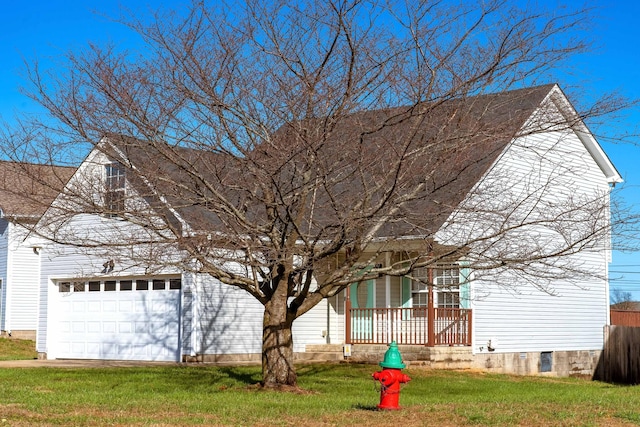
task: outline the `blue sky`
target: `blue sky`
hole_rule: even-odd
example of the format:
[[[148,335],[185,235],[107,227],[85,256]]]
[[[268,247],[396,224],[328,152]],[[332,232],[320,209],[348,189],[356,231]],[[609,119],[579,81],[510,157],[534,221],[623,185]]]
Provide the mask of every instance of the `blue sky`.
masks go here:
[[[66,50],[81,48],[89,42],[113,42],[123,47],[135,46],[140,40],[125,28],[103,16],[117,16],[121,2],[114,0],[34,0],[28,1],[0,0],[0,119],[10,120],[14,113],[38,112],[37,107],[21,94],[18,89],[24,82],[22,77],[24,60],[30,61],[37,58],[49,66],[55,66],[56,61]],[[593,25],[590,32],[595,44],[591,52],[575,58],[563,81],[558,82],[562,87],[580,84],[586,89],[579,100],[572,100],[577,104],[588,105],[590,98],[615,90],[630,98],[640,98],[640,28],[637,24],[637,18],[640,14],[640,3],[635,0],[600,0],[589,3],[597,8]],[[640,108],[627,110],[623,117],[617,117],[593,128],[605,150],[625,180],[621,195],[628,204],[633,204],[640,212],[640,137]],[[635,299],[640,300],[640,253],[615,253],[611,271],[611,287],[632,292]],[[158,0],[130,1],[122,2],[129,8],[140,13],[163,6],[181,6],[185,1]],[[532,2],[556,8],[567,2],[574,4],[573,0],[540,0]],[[622,138],[627,142],[622,143],[608,141]]]

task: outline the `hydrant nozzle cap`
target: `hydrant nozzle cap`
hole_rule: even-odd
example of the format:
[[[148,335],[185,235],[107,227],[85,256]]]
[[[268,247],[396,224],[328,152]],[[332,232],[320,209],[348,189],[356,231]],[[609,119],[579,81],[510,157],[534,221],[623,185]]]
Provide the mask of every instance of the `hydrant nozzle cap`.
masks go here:
[[[383,368],[402,369],[406,366],[403,362],[397,345],[395,341],[393,341],[389,344],[389,348],[386,352],[383,361],[378,364]]]

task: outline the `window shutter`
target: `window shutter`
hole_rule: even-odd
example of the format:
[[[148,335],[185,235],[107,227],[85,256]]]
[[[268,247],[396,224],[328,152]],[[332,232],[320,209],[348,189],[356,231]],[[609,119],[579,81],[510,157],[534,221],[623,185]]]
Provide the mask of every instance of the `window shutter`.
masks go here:
[[[402,276],[401,300],[401,308],[411,308],[411,278],[404,276]],[[410,315],[409,311],[403,311],[403,320],[409,320]]]
[[[460,262],[460,287],[459,285],[460,292],[459,296],[460,304],[460,308],[466,309],[470,308],[470,297],[471,299],[470,290],[470,280],[471,270],[466,262]]]

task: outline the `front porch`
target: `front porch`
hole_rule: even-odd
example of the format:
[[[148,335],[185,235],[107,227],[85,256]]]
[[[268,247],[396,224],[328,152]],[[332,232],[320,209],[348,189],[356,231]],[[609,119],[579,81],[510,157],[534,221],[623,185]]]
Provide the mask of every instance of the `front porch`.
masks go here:
[[[472,311],[470,307],[470,271],[459,262],[452,260],[431,266],[418,268],[405,276],[392,276],[388,275],[359,281],[348,286],[344,294],[344,344],[386,345],[394,340],[399,345],[410,345],[428,347],[444,346],[451,347],[458,346],[463,347],[472,345]],[[374,260],[377,267],[402,262],[402,256],[390,253],[384,253]]]
[[[427,308],[350,308],[347,300],[345,344],[387,344],[394,341],[402,345],[420,345],[429,347],[440,346],[472,346],[472,309],[454,308],[438,308],[431,305]]]

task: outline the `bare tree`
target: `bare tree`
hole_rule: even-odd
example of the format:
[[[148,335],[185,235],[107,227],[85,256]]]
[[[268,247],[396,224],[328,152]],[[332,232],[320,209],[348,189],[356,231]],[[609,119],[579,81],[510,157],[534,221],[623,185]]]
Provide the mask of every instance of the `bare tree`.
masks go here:
[[[263,338],[263,383],[268,386],[296,384],[291,329],[294,320],[327,297],[337,294],[354,281],[386,275],[410,275],[413,269],[464,256],[479,273],[508,269],[536,277],[536,286],[554,292],[548,283],[561,275],[591,274],[570,261],[572,254],[605,246],[609,232],[607,191],[590,194],[566,194],[561,205],[548,196],[550,189],[566,185],[550,175],[536,182],[526,175],[505,185],[504,171],[495,171],[493,191],[477,190],[468,197],[469,186],[485,175],[508,141],[550,129],[573,130],[586,117],[539,113],[537,122],[523,126],[552,86],[489,96],[546,80],[570,55],[587,49],[579,34],[589,11],[541,12],[498,0],[471,6],[461,2],[406,2],[349,1],[249,2],[211,6],[195,1],[188,10],[156,14],[150,23],[133,19],[122,21],[145,40],[147,50],[134,54],[111,47],[90,46],[83,52],[69,53],[65,70],[42,71],[35,63],[28,68],[31,85],[27,93],[49,111],[54,120],[23,120],[21,131],[7,132],[3,146],[14,159],[37,158],[48,162],[78,164],[90,149],[97,149],[121,163],[133,188],[121,199],[103,199],[104,184],[86,177],[85,186],[68,188],[37,232],[56,242],[160,265],[173,264],[212,276],[229,285],[244,289],[264,305]],[[125,221],[106,232],[85,233],[63,225],[79,214],[117,216]],[[395,253],[392,264],[367,269],[384,251]],[[557,171],[563,161],[537,152]],[[580,172],[564,170],[564,177]]]
[[[619,288],[613,288],[611,299],[611,304],[618,310],[632,310],[636,309],[637,305],[633,300],[631,292],[625,291]]]

